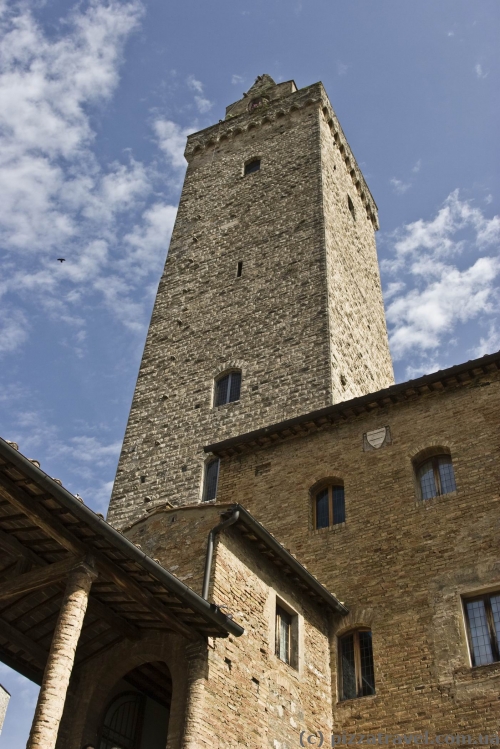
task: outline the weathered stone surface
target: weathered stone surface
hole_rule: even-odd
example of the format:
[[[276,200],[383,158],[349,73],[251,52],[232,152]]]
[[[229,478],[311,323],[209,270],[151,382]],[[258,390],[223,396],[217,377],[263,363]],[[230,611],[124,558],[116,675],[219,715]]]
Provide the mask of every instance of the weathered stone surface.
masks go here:
[[[168,501],[175,505],[200,502],[204,461],[203,445],[387,386],[393,382],[375,248],[376,207],[320,83],[294,92],[290,83],[274,87],[265,81],[270,100],[249,113],[244,98],[241,113],[188,138],[188,167],[168,257],[158,291],[125,438],[109,512],[109,520],[119,528],[143,514],[146,509]],[[230,367],[243,370],[240,402],[213,408],[213,378]],[[244,164],[259,157],[262,169],[244,177]],[[242,276],[237,278],[237,262],[243,262]],[[355,217],[350,213],[348,198],[352,201]]]

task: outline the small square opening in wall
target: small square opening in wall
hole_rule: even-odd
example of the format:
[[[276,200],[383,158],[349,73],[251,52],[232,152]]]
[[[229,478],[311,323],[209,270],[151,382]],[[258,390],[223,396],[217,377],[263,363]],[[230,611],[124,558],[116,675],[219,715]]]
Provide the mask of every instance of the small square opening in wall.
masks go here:
[[[277,598],[276,602],[275,633],[275,654],[279,659],[293,668],[298,670],[298,615]]]
[[[261,163],[260,159],[252,159],[252,160],[246,163],[244,167],[244,174],[245,176],[251,174],[260,170],[260,167]]]

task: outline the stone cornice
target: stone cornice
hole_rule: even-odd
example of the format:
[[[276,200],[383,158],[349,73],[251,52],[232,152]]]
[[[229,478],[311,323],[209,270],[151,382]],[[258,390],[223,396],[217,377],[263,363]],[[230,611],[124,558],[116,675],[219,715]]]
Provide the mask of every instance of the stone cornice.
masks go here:
[[[290,115],[295,111],[314,105],[319,105],[323,115],[330,128],[334,144],[339,150],[353,183],[364,205],[367,215],[375,229],[379,228],[377,206],[373,198],[332,107],[322,83],[320,82],[294,92],[286,97],[272,101],[266,106],[251,113],[246,113],[221,121],[217,124],[188,136],[184,157],[188,162],[198,155],[210,150],[246,132]]]

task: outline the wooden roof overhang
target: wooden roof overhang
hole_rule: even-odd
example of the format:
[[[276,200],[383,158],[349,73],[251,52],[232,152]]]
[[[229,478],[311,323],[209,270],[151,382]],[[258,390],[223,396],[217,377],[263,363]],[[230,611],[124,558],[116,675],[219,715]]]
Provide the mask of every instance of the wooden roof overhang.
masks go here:
[[[369,413],[426,395],[433,392],[443,392],[474,385],[474,380],[485,375],[496,373],[500,368],[500,351],[447,369],[438,371],[414,380],[396,384],[382,390],[332,405],[247,433],[205,446],[204,451],[220,457],[234,457],[296,436],[304,435],[356,417],[363,414]]]
[[[80,666],[103,653],[124,638],[137,639],[148,629],[161,629],[178,633],[191,640],[206,637],[240,636],[245,631],[214,604],[207,602],[127,539],[61,485],[42,471],[37,462],[28,460],[13,445],[0,438],[0,660],[37,683],[41,682],[69,571],[80,561],[90,558],[99,575],[92,586],[86,615],[76,654],[75,667]]]

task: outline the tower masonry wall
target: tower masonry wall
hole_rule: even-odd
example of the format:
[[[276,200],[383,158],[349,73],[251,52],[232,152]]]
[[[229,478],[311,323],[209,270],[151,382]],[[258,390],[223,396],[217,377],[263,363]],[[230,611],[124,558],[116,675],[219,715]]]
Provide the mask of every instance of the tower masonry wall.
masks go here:
[[[274,100],[257,112],[242,114],[191,136],[186,151],[188,166],[165,269],[159,285],[107,519],[119,528],[166,501],[174,505],[198,503],[202,498],[203,445],[261,427],[388,384],[390,364],[376,264],[374,235],[376,208],[339,127],[326,139],[323,109],[330,107],[321,83]],[[214,377],[233,368],[243,371],[240,401],[213,408]],[[347,197],[345,184],[349,182],[360,224],[354,227],[345,214]],[[244,176],[244,164],[260,158],[260,170]],[[366,323],[374,306],[372,328]],[[325,173],[330,194],[325,197]],[[240,278],[237,274],[238,262],[243,264]],[[359,317],[359,333],[352,335]]]

